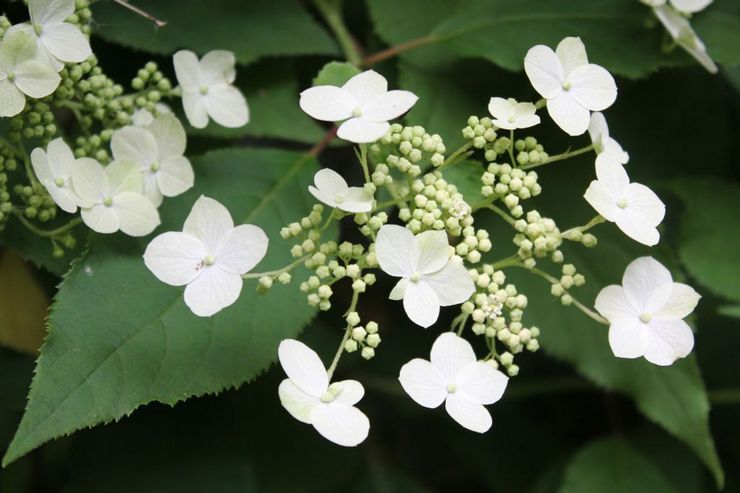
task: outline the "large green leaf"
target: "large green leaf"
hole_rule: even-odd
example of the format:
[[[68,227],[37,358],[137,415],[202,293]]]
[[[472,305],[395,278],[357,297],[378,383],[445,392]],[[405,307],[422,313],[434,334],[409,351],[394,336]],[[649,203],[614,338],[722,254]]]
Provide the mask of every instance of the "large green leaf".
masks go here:
[[[560,493],[590,493],[594,492],[605,493],[676,493],[677,491],[670,483],[661,470],[647,457],[641,454],[621,438],[608,438],[591,443],[579,451],[567,468]]]
[[[400,3],[393,0],[369,0],[370,10],[379,33],[388,44],[395,45],[425,36],[422,45],[403,56],[420,64],[438,66],[454,57],[481,57],[510,70],[521,70],[525,53],[532,45],[543,44],[553,46],[565,36],[581,36],[586,44],[590,59],[616,73],[628,77],[640,77],[660,67],[690,62],[688,56],[680,50],[667,54],[660,52],[664,30],[659,26],[652,30],[645,26],[650,18],[656,23],[647,7],[634,0],[572,0],[565,2],[554,0],[432,0],[411,0]],[[740,23],[740,13],[731,4],[734,0],[719,0],[704,12],[695,15],[700,31],[706,38],[709,51],[724,63],[740,63],[740,50],[731,48],[737,44],[737,27]]]
[[[141,258],[146,242],[118,237],[95,237],[88,253],[74,267],[61,286],[49,320],[50,332],[38,361],[26,412],[3,461],[7,464],[49,440],[82,428],[119,419],[152,400],[172,404],[187,398],[234,387],[254,378],[274,360],[278,343],[282,338],[295,336],[315,313],[305,302],[305,296],[294,287],[276,286],[267,296],[256,295],[254,283],[246,283],[239,302],[212,318],[197,318],[183,303],[181,290],[162,284],[146,269]],[[264,228],[272,242],[268,255],[257,269],[269,270],[289,262],[288,249],[277,233],[283,224],[306,213],[311,203],[306,188],[318,166],[313,158],[290,151],[248,150],[213,151],[195,160],[197,188],[163,206],[163,230],[179,230],[193,202],[201,193],[217,199],[229,208],[237,222],[254,223]]]
[[[326,32],[319,26],[297,0],[251,0],[247,2],[236,0],[159,0],[139,3],[145,11],[168,23],[163,28],[155,28],[153,22],[128,10],[113,2],[96,2],[92,10],[98,27],[95,33],[104,39],[147,52],[166,55],[170,55],[178,49],[191,49],[201,54],[214,49],[232,50],[240,63],[245,64],[265,56],[288,55],[332,55],[337,53],[336,45]]]
[[[740,262],[737,255],[737,249],[730,247],[740,241],[740,224],[737,220],[736,214],[740,205],[740,188],[737,184],[713,178],[680,180],[671,187],[680,197],[686,206],[682,218],[679,252],[681,260],[690,274],[700,283],[716,294],[734,300],[740,300],[740,289],[737,284],[740,277]]]

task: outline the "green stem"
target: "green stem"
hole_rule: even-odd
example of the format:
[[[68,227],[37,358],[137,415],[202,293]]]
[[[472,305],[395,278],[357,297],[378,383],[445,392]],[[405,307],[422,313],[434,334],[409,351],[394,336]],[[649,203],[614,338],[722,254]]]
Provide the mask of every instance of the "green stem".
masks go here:
[[[512,128],[510,131],[510,138],[511,142],[508,148],[508,152],[510,159],[511,164],[513,168],[516,168],[517,166],[514,155],[514,131]]]
[[[271,271],[254,273],[247,273],[242,275],[242,279],[248,279],[259,278],[265,276],[269,276],[273,277],[278,276],[283,273],[290,271],[302,263],[312,255],[306,255],[298,259],[297,259],[284,267],[283,268]]]
[[[547,102],[548,101],[544,98],[542,98],[535,103],[535,109],[537,110],[542,108],[546,106]]]
[[[352,331],[352,326],[348,324],[337,351],[330,366],[327,370],[328,379],[331,381],[333,374],[344,351],[344,347]],[[353,311],[355,311],[359,298],[359,292],[354,290],[350,305],[346,313],[348,314]]]
[[[363,58],[353,38],[344,23],[342,18],[341,7],[341,0],[314,0],[315,4],[325,21],[336,37],[347,61],[353,65],[360,67],[362,63]]]
[[[363,171],[366,183],[370,183],[371,182],[369,170],[367,160],[367,144],[360,144],[359,146],[360,152],[358,158]]]
[[[455,163],[459,156],[465,153],[472,147],[473,143],[472,141],[468,141],[468,142],[464,144],[457,149],[444,160],[443,164],[438,167],[436,171],[441,171],[447,167]]]
[[[499,270],[506,267],[517,266],[521,266],[521,258],[516,254],[506,258],[494,263],[492,266],[495,270]]]
[[[539,167],[544,165],[563,160],[583,154],[592,151],[594,148],[593,143],[587,146],[573,151],[567,151],[561,154],[551,156],[546,160],[540,163],[525,165],[519,168],[523,170],[527,170]]]
[[[567,240],[572,232],[579,232],[583,233],[583,232],[587,231],[593,227],[606,221],[604,217],[600,215],[598,215],[593,218],[585,225],[571,228],[563,232],[562,236]]]
[[[485,199],[471,206],[473,212],[489,207],[492,203],[501,198],[500,194],[493,194]]]
[[[486,207],[491,210],[497,214],[501,217],[508,223],[513,226],[516,222],[516,219],[511,216],[507,213],[493,204],[490,204]]]
[[[54,230],[43,230],[38,228],[25,218],[22,211],[15,210],[14,213],[22,224],[33,233],[39,236],[47,238],[54,238],[70,230],[82,222],[80,217],[73,219],[68,223]]]

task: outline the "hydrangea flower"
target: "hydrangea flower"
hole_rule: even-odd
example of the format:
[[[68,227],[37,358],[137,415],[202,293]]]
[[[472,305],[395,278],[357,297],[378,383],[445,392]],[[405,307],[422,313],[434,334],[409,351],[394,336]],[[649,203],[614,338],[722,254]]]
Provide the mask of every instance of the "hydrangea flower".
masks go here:
[[[154,114],[145,108],[140,108],[134,112],[131,118],[131,122],[133,126],[141,127],[145,127],[151,124],[155,118]],[[171,108],[167,104],[161,103],[156,103],[155,106],[156,114],[159,115],[167,114],[172,112]]]
[[[125,234],[136,237],[148,235],[160,224],[159,214],[154,206],[142,193],[142,180],[137,165],[123,161],[113,161],[106,168],[96,161],[90,158],[77,160],[72,171],[72,184],[75,192],[80,200],[81,216],[85,224],[96,232],[108,234],[121,230]]]
[[[296,419],[304,423],[313,425],[316,430],[327,439],[339,445],[347,447],[356,446],[365,440],[369,431],[369,421],[365,414],[354,406],[364,396],[364,388],[358,381],[346,380],[329,384],[329,377],[318,355],[304,344],[296,340],[288,339],[281,342],[278,351],[280,363],[288,377],[280,383],[278,392],[282,406]]]
[[[182,91],[183,107],[188,120],[194,128],[203,128],[207,126],[209,117],[224,127],[235,128],[244,126],[249,120],[249,112],[246,100],[242,94],[233,84],[236,78],[234,54],[228,51],[217,50],[207,53],[200,61],[192,51],[182,50],[174,54],[173,60],[177,79]]]
[[[601,66],[589,63],[585,47],[579,37],[567,37],[560,42],[555,51],[545,45],[538,45],[529,49],[524,60],[525,71],[534,88],[547,102],[548,113],[558,126],[571,136],[581,135],[588,129],[590,118],[590,111],[603,111],[615,102],[617,94],[616,84],[610,73]]]
[[[362,187],[349,187],[346,181],[337,173],[330,169],[322,169],[315,174],[314,181],[315,186],[308,186],[310,192],[316,199],[333,208],[337,208],[346,212],[357,213],[370,212],[374,199],[372,194],[368,192]]]
[[[536,109],[534,104],[526,102],[518,102],[512,98],[505,99],[498,97],[492,97],[489,102],[488,109],[493,118],[493,123],[496,127],[509,130],[529,128],[540,123],[540,118],[536,113]]]
[[[42,148],[36,148],[31,152],[30,156],[34,172],[39,181],[43,184],[56,204],[64,211],[70,213],[76,213],[80,200],[73,188],[71,178],[72,171],[77,163],[72,151],[62,138],[56,138],[49,143],[46,150]]]
[[[143,179],[144,193],[157,208],[162,202],[164,196],[173,197],[181,194],[192,187],[194,183],[194,173],[190,162],[184,155],[186,147],[186,133],[180,121],[172,114],[168,113],[159,116],[144,128],[133,126],[123,127],[114,133],[111,140],[111,150],[115,159],[134,162],[138,165]]]
[[[637,358],[643,356],[650,362],[662,366],[671,365],[675,360],[687,356],[693,348],[694,337],[691,329],[683,319],[693,311],[701,296],[688,285],[674,282],[668,269],[651,257],[642,257],[631,262],[625,271],[621,285],[611,285],[602,289],[595,302],[596,310],[609,321],[609,342],[615,356],[623,358]]]
[[[438,408],[444,401],[446,410],[450,416],[462,426],[472,431],[483,433],[489,430],[492,424],[491,415],[484,405],[493,404],[502,397],[508,382],[508,377],[487,363],[477,361],[474,351],[469,342],[451,332],[446,332],[438,337],[431,348],[430,361],[418,358],[411,360],[400,369],[399,381],[404,389],[414,401],[427,408]]]
[[[705,69],[711,73],[717,73],[718,69],[715,63],[707,53],[706,46],[693,29],[688,19],[672,6],[666,4],[653,7],[653,11],[675,42],[701,64]],[[675,6],[684,2],[671,2]],[[684,8],[690,5],[682,5]],[[686,2],[688,4],[695,2]]]
[[[17,31],[6,33],[0,45],[0,117],[11,117],[20,113],[25,108],[25,97],[42,98],[52,94],[57,88],[61,79],[54,69],[37,59],[37,48],[32,38],[27,32]]]
[[[647,187],[638,183],[630,183],[627,173],[622,165],[614,162],[604,161],[596,164],[597,180],[593,180],[583,196],[593,208],[608,221],[613,222],[628,236],[634,240],[649,246],[657,244],[659,240],[659,233],[656,227],[662,220],[665,214],[665,206],[655,193]]]
[[[610,161],[621,165],[625,164],[629,161],[629,157],[628,153],[624,151],[619,143],[614,138],[610,137],[608,125],[602,112],[594,112],[591,116],[588,132],[597,155],[596,162]]]
[[[315,119],[334,122],[344,121],[338,128],[337,136],[345,140],[356,143],[369,143],[377,140],[387,133],[390,127],[388,121],[397,118],[409,110],[419,98],[409,91],[399,90],[388,91],[386,78],[374,71],[368,70],[353,77],[341,87],[324,85],[310,88],[303,91],[300,98],[300,108]]]
[[[470,275],[458,258],[450,259],[451,251],[445,231],[426,231],[416,235],[404,227],[396,225],[384,225],[378,232],[375,245],[377,259],[381,269],[389,275],[401,278],[388,297],[393,300],[403,300],[403,305],[407,315],[416,324],[426,328],[435,323],[439,315],[440,306],[449,306],[463,303],[474,293],[475,287]]]
[[[150,242],[144,254],[144,262],[149,269],[160,281],[173,286],[185,286],[184,301],[194,314],[204,317],[211,316],[237,301],[243,285],[242,276],[257,265],[267,253],[268,239],[262,228],[252,225],[240,225],[235,227],[229,211],[217,201],[202,195],[195,203],[184,224],[183,232],[167,232],[159,235]]]
[[[8,32],[20,31],[29,34],[36,42],[39,58],[57,72],[61,71],[65,62],[72,63],[83,62],[93,54],[88,40],[78,26],[65,22],[75,11],[75,0],[29,0],[28,4],[30,16],[30,23],[19,24],[11,27]]]

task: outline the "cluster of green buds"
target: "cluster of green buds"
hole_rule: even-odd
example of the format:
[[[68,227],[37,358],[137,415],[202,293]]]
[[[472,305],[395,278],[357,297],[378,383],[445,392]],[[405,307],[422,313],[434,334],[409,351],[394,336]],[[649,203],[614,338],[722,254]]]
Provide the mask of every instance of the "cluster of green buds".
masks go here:
[[[573,304],[573,297],[568,291],[574,287],[579,287],[585,284],[586,281],[584,276],[576,271],[576,267],[572,264],[564,264],[562,267],[562,274],[558,282],[551,284],[551,294],[556,297],[560,298],[561,303],[566,306]]]
[[[360,325],[361,319],[357,311],[350,311],[345,318],[350,330],[348,333],[349,336],[343,345],[343,349],[348,353],[352,353],[359,350],[362,357],[367,360],[372,359],[375,355],[375,349],[379,346],[381,339],[378,333],[378,324],[373,321],[368,321],[364,326]]]

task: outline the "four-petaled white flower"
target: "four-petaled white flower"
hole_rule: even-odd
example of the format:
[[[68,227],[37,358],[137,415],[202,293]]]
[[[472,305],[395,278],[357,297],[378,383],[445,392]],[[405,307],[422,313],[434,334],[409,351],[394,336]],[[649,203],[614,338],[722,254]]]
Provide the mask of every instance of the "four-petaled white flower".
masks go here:
[[[643,356],[652,363],[663,366],[672,364],[675,360],[687,356],[693,348],[694,337],[691,329],[683,319],[693,311],[701,296],[688,285],[674,282],[668,269],[651,257],[641,257],[630,263],[623,276],[622,285],[611,285],[602,289],[595,302],[596,310],[609,321],[609,342],[615,356],[623,358],[637,358]]]
[[[353,213],[361,213],[371,211],[374,199],[373,194],[368,192],[362,187],[349,187],[346,181],[337,173],[330,169],[322,169],[315,174],[314,181],[315,186],[309,186],[308,188],[311,194],[317,199],[330,207]]]
[[[378,232],[375,244],[377,259],[381,269],[389,275],[402,278],[393,289],[388,298],[394,300],[403,300],[404,309],[411,320],[415,323],[426,328],[435,323],[439,315],[440,306],[449,306],[463,303],[474,293],[475,287],[470,275],[458,258],[450,259],[450,248],[446,233],[442,231],[428,231],[415,235],[404,227],[396,225],[384,225]]]
[[[192,187],[194,182],[194,173],[189,160],[183,155],[186,147],[186,133],[180,122],[173,114],[169,113],[158,116],[146,127],[129,126],[121,128],[114,133],[111,140],[111,150],[115,159],[134,162],[138,165],[143,178],[144,193],[157,208],[162,202],[163,196],[172,197],[179,195]]]
[[[436,408],[444,402],[446,410],[450,416],[462,426],[472,431],[483,433],[489,430],[492,424],[491,415],[484,405],[493,404],[502,397],[508,382],[508,377],[487,363],[477,361],[474,351],[469,342],[451,332],[446,332],[438,337],[432,347],[430,361],[418,358],[412,360],[404,365],[400,371],[399,381],[404,389],[414,401],[427,408]]]
[[[18,30],[14,32],[7,32],[0,44],[0,117],[11,117],[16,115],[24,109],[26,96],[34,98],[43,98],[53,93],[59,85],[61,79],[54,69],[37,59],[37,48],[31,36],[27,33]]]
[[[588,132],[597,155],[596,162],[608,161],[623,165],[629,161],[629,157],[628,153],[624,151],[619,143],[614,138],[610,137],[608,125],[602,112],[594,112],[591,116]]]
[[[613,222],[628,236],[634,240],[649,246],[657,244],[659,240],[659,233],[656,227],[662,220],[665,214],[665,206],[655,193],[647,187],[638,183],[630,183],[628,175],[623,166],[614,162],[604,161],[596,164],[597,180],[593,180],[583,196],[593,208],[607,220]]]
[[[72,184],[75,192],[80,200],[81,216],[85,224],[96,232],[107,234],[113,233],[119,230],[128,235],[137,237],[148,235],[160,224],[159,214],[154,206],[142,193],[142,179],[137,166],[133,163],[122,161],[114,161],[105,167],[93,159],[83,158],[76,161],[72,171]]]
[[[281,342],[278,350],[280,363],[288,377],[280,383],[278,392],[282,405],[292,416],[303,423],[310,424],[325,438],[339,445],[349,447],[358,445],[367,438],[369,430],[369,420],[361,411],[354,406],[364,396],[364,388],[358,381],[346,380],[330,384],[328,374],[318,355],[304,344],[296,340],[288,339]]]
[[[30,16],[30,23],[19,24],[11,27],[7,32],[21,31],[27,33],[35,39],[40,59],[58,72],[62,70],[65,62],[74,63],[83,62],[93,54],[88,40],[78,26],[65,22],[75,11],[75,0],[29,0],[28,4]]]
[[[571,136],[581,135],[588,130],[590,111],[603,111],[616,101],[617,91],[615,82],[610,73],[601,66],[589,63],[585,47],[579,37],[567,37],[560,42],[555,51],[545,45],[538,45],[529,49],[524,60],[525,71],[534,88],[546,99],[548,112],[557,125]]]
[[[236,78],[234,54],[228,51],[216,50],[208,53],[199,61],[194,52],[182,50],[174,54],[173,60],[177,79],[182,91],[183,108],[188,119],[192,126],[198,128],[206,127],[210,118],[224,127],[235,128],[244,126],[249,120],[249,111],[246,100],[241,92],[233,84]]]
[[[540,118],[536,113],[536,109],[534,104],[526,102],[518,102],[512,98],[505,99],[498,97],[492,97],[489,102],[488,109],[493,118],[493,123],[496,127],[509,130],[529,128],[540,123]]]
[[[64,211],[70,213],[76,213],[80,200],[72,186],[71,175],[77,161],[74,156],[72,151],[62,138],[56,138],[49,143],[46,151],[42,148],[35,148],[30,154],[33,169],[38,179],[45,187],[56,204]]]
[[[204,317],[211,316],[237,301],[243,285],[242,276],[257,265],[267,253],[268,239],[262,228],[252,225],[240,225],[235,227],[229,212],[221,203],[202,195],[195,203],[184,224],[183,232],[167,232],[159,235],[150,242],[144,254],[145,264],[154,275],[164,283],[174,286],[185,286],[184,301],[194,314]]]
[[[359,144],[374,142],[386,134],[390,127],[388,121],[397,118],[409,110],[416,102],[418,97],[409,91],[399,90],[388,91],[386,78],[374,71],[368,70],[353,77],[341,87],[324,85],[310,88],[303,91],[300,98],[300,107],[312,117],[322,121],[343,122],[338,128],[337,136],[345,140]]]
[[[677,10],[677,4],[682,4],[683,2],[672,1],[673,6],[665,4],[653,7],[653,10],[656,16],[677,44],[702,65],[705,69],[711,73],[717,73],[718,69],[715,63],[708,54],[704,43],[698,36],[692,27],[688,19]],[[682,5],[683,8],[687,7]]]

